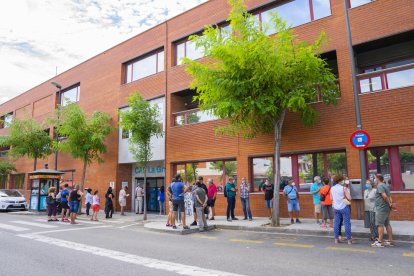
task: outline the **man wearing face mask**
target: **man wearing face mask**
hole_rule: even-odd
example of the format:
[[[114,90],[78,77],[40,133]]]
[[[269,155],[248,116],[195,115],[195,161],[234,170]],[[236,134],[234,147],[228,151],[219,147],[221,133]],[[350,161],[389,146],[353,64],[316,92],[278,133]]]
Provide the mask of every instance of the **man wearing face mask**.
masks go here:
[[[289,180],[288,184],[289,185],[285,187],[283,192],[287,199],[288,208],[288,212],[291,219],[291,222],[293,225],[294,221],[293,216],[293,212],[295,212],[296,223],[302,223],[299,219],[299,213],[300,209],[299,202],[299,194],[296,187],[295,188],[295,183],[293,180]]]
[[[366,228],[370,228],[371,237],[370,238],[371,241],[375,241],[378,236],[377,228],[375,224],[375,200],[376,190],[374,184],[371,180],[367,180],[365,185],[364,198],[364,218],[365,226]]]
[[[310,190],[311,195],[312,193],[313,199],[314,209],[315,219],[317,224],[320,224],[319,218],[321,211],[321,202],[319,193],[321,189],[323,186],[320,176],[315,176],[314,179],[315,182],[311,185]]]

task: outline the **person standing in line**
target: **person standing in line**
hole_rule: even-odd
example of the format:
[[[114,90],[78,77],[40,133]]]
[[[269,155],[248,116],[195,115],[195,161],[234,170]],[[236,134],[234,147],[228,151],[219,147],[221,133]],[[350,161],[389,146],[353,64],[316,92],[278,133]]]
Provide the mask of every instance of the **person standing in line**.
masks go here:
[[[207,224],[206,217],[204,214],[204,209],[207,208],[207,201],[208,199],[207,194],[202,186],[202,182],[198,181],[196,185],[197,185],[197,187],[195,191],[195,204],[198,220],[199,231],[202,232],[209,229]]]
[[[364,213],[365,221],[369,222],[366,224],[367,229],[369,226],[371,236],[370,240],[374,242],[378,237],[377,227],[375,221],[375,203],[376,191],[374,184],[371,180],[366,180],[364,195]]]
[[[92,189],[88,188],[86,189],[84,190],[86,190],[85,199],[86,211],[86,215],[89,216],[90,214],[90,209],[92,205],[93,201],[93,197],[91,193],[92,191]]]
[[[99,212],[100,208],[100,199],[98,194],[98,190],[96,190],[92,198],[92,209],[93,213],[91,219],[93,221],[98,221],[97,216]]]
[[[80,202],[83,195],[83,193],[79,190],[79,186],[77,183],[74,188],[71,192],[69,197],[70,199],[69,205],[70,209],[70,214],[71,224],[76,224],[77,213],[79,209]]]
[[[212,178],[211,178],[209,179],[208,180],[208,200],[207,205],[211,208],[211,212],[212,216],[210,219],[210,220],[214,220],[215,214],[215,204],[217,193],[217,188],[215,184],[214,183]]]
[[[227,195],[227,209],[226,213],[227,217],[227,221],[231,222],[233,220],[237,220],[239,219],[235,217],[234,212],[236,201],[236,197],[237,189],[234,183],[234,179],[233,177],[229,177],[228,182],[225,187]]]
[[[329,184],[330,181],[329,178],[324,178],[323,181],[324,186],[320,189],[319,195],[320,195],[323,214],[323,222],[321,226],[321,228],[326,228],[328,227],[327,222],[328,216],[329,218],[329,228],[333,228],[333,218],[334,220],[332,205],[332,199],[330,193],[331,187]]]
[[[55,187],[51,187],[50,189],[49,187],[47,198],[46,200],[47,204],[48,218],[48,222],[54,221],[58,221],[57,217],[56,216],[57,211],[57,207],[55,191],[56,190]],[[53,215],[53,220],[52,218]]]
[[[247,183],[246,179],[243,176],[242,181],[242,182],[240,185],[240,196],[242,204],[243,214],[244,212],[244,219],[242,220],[245,220],[249,219],[249,221],[252,221],[252,215],[250,207],[250,183]]]
[[[65,183],[64,186],[63,190],[61,192],[61,205],[62,209],[61,214],[61,221],[64,222],[69,222],[69,207],[68,202],[69,196],[68,183]]]
[[[177,210],[180,209],[180,213],[182,221],[183,227],[185,229],[189,229],[189,228],[186,224],[186,220],[184,204],[184,194],[187,190],[187,188],[182,181],[181,175],[177,174],[175,178],[175,180],[171,185],[173,204],[173,215],[172,219],[173,225],[173,229],[177,229],[177,227],[175,223],[175,219],[177,214]]]
[[[105,195],[105,209],[106,219],[111,218],[112,218],[113,212],[113,204],[112,200],[114,197],[113,190],[112,192],[112,187],[109,187],[106,194]]]
[[[173,209],[172,196],[171,183],[170,185],[167,189],[168,204],[169,208],[169,214],[168,212],[166,227],[172,227],[173,225],[172,219],[173,215]],[[174,178],[172,182],[176,181],[175,180]]]
[[[164,215],[165,213],[165,204],[164,206],[165,201],[165,197],[164,186],[161,186],[159,189],[158,194],[158,198],[159,206],[160,210],[159,215]]]
[[[314,208],[314,212],[316,223],[317,224],[321,224],[321,222],[319,220],[320,215],[322,207],[321,206],[320,194],[319,194],[321,189],[323,186],[320,176],[315,176],[314,179],[314,183],[311,185],[310,190],[311,195],[312,193]]]
[[[295,188],[295,183],[293,180],[289,180],[288,184],[289,185],[284,188],[283,192],[285,196],[287,199],[288,211],[291,221],[292,225],[295,222],[293,218],[294,216],[294,211],[295,213],[296,223],[302,223],[299,219],[300,206],[299,205],[299,194],[296,187]]]
[[[125,216],[124,209],[126,206],[126,198],[129,197],[129,194],[127,194],[128,187],[126,185],[124,188],[120,190],[119,197],[119,202],[121,209],[121,215],[124,216]]]
[[[143,214],[143,210],[142,206],[143,202],[143,189],[139,183],[138,183],[136,188],[135,191],[135,208],[136,214]]]
[[[191,197],[193,210],[193,214],[194,220],[190,225],[191,226],[196,226],[197,224],[198,215],[196,211],[195,202],[196,201],[195,196],[195,190],[197,189],[197,185],[198,181],[191,186]]]
[[[346,188],[344,178],[341,176],[335,176],[335,183],[338,183],[333,187],[331,188],[330,192],[333,203],[334,215],[334,233],[335,243],[339,243],[340,241],[339,237],[340,233],[340,225],[342,220],[345,227],[345,233],[349,244],[353,244],[352,237],[350,217],[350,208],[348,202],[350,202],[351,198],[350,192],[349,188]]]
[[[377,226],[378,234],[378,240],[374,242],[371,246],[375,247],[394,246],[393,235],[392,229],[389,218],[390,213],[392,209],[392,201],[389,186],[384,183],[384,178],[382,174],[376,174],[374,180],[376,181],[377,185],[375,199],[375,221]],[[389,241],[384,241],[384,226],[386,229]]]
[[[263,191],[265,196],[265,206],[267,210],[269,219],[273,218],[272,217],[273,205],[274,189],[274,185],[270,183],[270,182],[267,178],[262,188]]]

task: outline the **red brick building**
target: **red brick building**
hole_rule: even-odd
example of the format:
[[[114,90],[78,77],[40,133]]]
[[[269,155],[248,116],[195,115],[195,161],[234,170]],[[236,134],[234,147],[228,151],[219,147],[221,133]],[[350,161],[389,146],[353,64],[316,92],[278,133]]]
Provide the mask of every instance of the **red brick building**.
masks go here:
[[[187,39],[189,35],[201,32],[205,25],[216,24],[225,28],[229,7],[226,0],[212,0],[171,19],[116,46],[35,87],[0,106],[0,113],[7,121],[11,116],[19,118],[29,116],[41,121],[53,113],[59,101],[57,89],[49,83],[53,81],[62,86],[63,97],[74,101],[89,113],[98,110],[110,113],[114,127],[118,126],[118,111],[125,107],[127,95],[139,90],[143,96],[161,107],[165,132],[163,140],[157,142],[157,153],[150,170],[149,196],[153,198],[156,188],[169,182],[176,171],[184,173],[187,180],[192,181],[194,173],[214,178],[217,184],[224,183],[226,175],[248,178],[254,187],[251,201],[253,216],[265,216],[263,193],[259,191],[260,179],[268,177],[272,164],[273,136],[260,136],[253,140],[215,135],[214,128],[226,123],[199,111],[192,99],[193,92],[188,89],[190,80],[179,60],[183,55],[194,59],[203,57]],[[414,197],[414,123],[410,120],[414,103],[414,2],[405,0],[350,0],[349,14],[357,68],[363,129],[371,134],[371,146],[366,150],[368,173],[382,172],[391,185],[394,198],[400,211],[392,213],[395,219],[405,220],[413,219]],[[313,127],[305,129],[296,114],[288,114],[285,120],[282,139],[282,178],[293,178],[300,186],[302,216],[311,217],[313,212],[311,196],[307,192],[314,175],[347,174],[352,180],[360,177],[358,152],[349,144],[349,136],[356,128],[349,50],[347,44],[344,5],[342,0],[299,0],[291,1],[247,0],[248,9],[262,21],[268,20],[270,11],[276,11],[294,27],[295,34],[302,40],[314,40],[323,29],[327,34],[328,42],[322,55],[338,78],[341,95],[336,106],[327,106],[319,102],[311,103],[319,113],[319,119]],[[126,150],[125,142],[128,134],[118,130],[107,139],[108,153],[103,156],[105,163],[101,165],[94,164],[88,167],[86,185],[102,192],[114,181],[117,192],[123,184],[134,188],[141,175],[140,168],[136,168]],[[21,189],[29,199],[30,183],[26,174],[32,170],[32,161],[22,158],[16,162],[18,171],[0,184],[4,187]],[[57,169],[65,171],[64,179],[80,183],[81,163],[60,152]],[[220,194],[218,202],[219,213],[223,214],[224,200]],[[50,156],[49,160],[39,161],[40,166],[45,163],[53,164],[54,157]],[[282,199],[281,208],[282,216],[286,216],[286,205]],[[241,213],[240,202],[236,202],[237,213]],[[7,128],[2,128],[0,135],[7,135]]]

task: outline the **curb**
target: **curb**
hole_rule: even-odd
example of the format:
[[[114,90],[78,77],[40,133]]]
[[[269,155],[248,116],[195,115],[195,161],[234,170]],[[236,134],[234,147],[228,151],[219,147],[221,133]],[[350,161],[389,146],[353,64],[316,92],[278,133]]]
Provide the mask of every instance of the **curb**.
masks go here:
[[[215,225],[217,229],[233,230],[244,231],[251,231],[269,233],[293,234],[298,235],[310,235],[324,237],[333,237],[333,230],[325,231],[310,230],[296,229],[276,228],[266,227],[248,227],[242,226],[220,225]],[[393,234],[394,240],[414,242],[414,235]],[[352,236],[356,238],[363,238],[370,239],[370,233],[354,232],[353,231]]]
[[[200,232],[198,228],[182,229],[172,230],[174,229],[168,228],[163,229],[146,227],[144,223],[145,230],[146,229],[150,231],[162,233],[166,233],[180,235],[185,235],[197,233],[202,233],[204,232]],[[207,231],[215,230],[217,228],[216,225],[209,225]]]

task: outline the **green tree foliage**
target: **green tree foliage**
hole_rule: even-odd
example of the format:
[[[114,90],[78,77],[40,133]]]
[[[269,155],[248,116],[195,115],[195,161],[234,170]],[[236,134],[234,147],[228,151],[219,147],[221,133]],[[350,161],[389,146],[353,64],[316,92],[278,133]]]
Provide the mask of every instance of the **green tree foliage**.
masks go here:
[[[101,157],[107,150],[105,142],[106,137],[111,133],[112,129],[110,123],[111,117],[109,114],[102,112],[95,112],[89,117],[77,104],[69,104],[60,109],[59,120],[54,119],[54,122],[57,127],[57,131],[60,137],[63,137],[59,143],[54,143],[54,147],[65,152],[67,152],[75,159],[79,159],[83,161],[82,178],[80,188],[83,191],[85,181],[87,166],[94,162],[103,163],[104,161]]]
[[[36,170],[38,159],[44,159],[52,153],[51,146],[51,139],[49,135],[45,130],[47,127],[40,125],[38,122],[31,118],[25,119],[21,119],[13,118],[13,119],[9,126],[9,135],[0,137],[0,145],[4,147],[10,147],[9,156],[13,158],[19,158],[25,156],[31,159],[34,159],[34,170]]]
[[[234,174],[237,170],[237,162],[233,161],[228,161],[224,163],[225,165],[225,175],[228,176],[234,176]],[[214,162],[211,162],[210,165],[210,169],[213,170],[222,171],[223,169],[223,161],[218,161]],[[222,175],[218,178],[221,180],[223,179],[223,175]]]
[[[14,165],[8,160],[0,160],[0,175],[7,175],[11,173],[12,171],[16,171],[16,169]]]
[[[125,131],[131,132],[131,136],[129,139],[130,149],[135,159],[139,166],[144,167],[144,221],[147,217],[146,180],[146,175],[148,164],[152,157],[151,137],[159,137],[163,135],[162,126],[159,121],[159,114],[158,107],[147,102],[138,92],[134,93],[128,98],[129,110],[121,112],[120,117],[120,124]]]
[[[275,167],[275,182],[272,225],[279,225],[280,148],[282,128],[286,112],[299,113],[305,125],[310,125],[314,123],[317,117],[317,113],[309,103],[315,101],[319,92],[322,96],[323,103],[334,103],[338,95],[338,89],[334,82],[335,77],[327,66],[326,62],[318,56],[325,39],[324,32],[319,36],[314,43],[300,41],[294,36],[292,31],[281,18],[274,14],[271,21],[271,27],[278,33],[273,36],[267,36],[264,31],[270,26],[262,26],[258,24],[254,16],[247,13],[243,0],[228,0],[232,7],[228,20],[230,24],[232,32],[221,29],[216,26],[207,26],[202,36],[192,36],[191,39],[204,53],[208,57],[206,61],[193,61],[185,57],[184,61],[188,64],[186,70],[193,78],[190,88],[195,89],[197,93],[195,100],[199,102],[201,110],[211,110],[214,115],[220,118],[228,118],[229,124],[216,130],[220,133],[241,134],[247,138],[252,138],[261,133],[273,133],[275,140],[274,154],[276,162]]]

